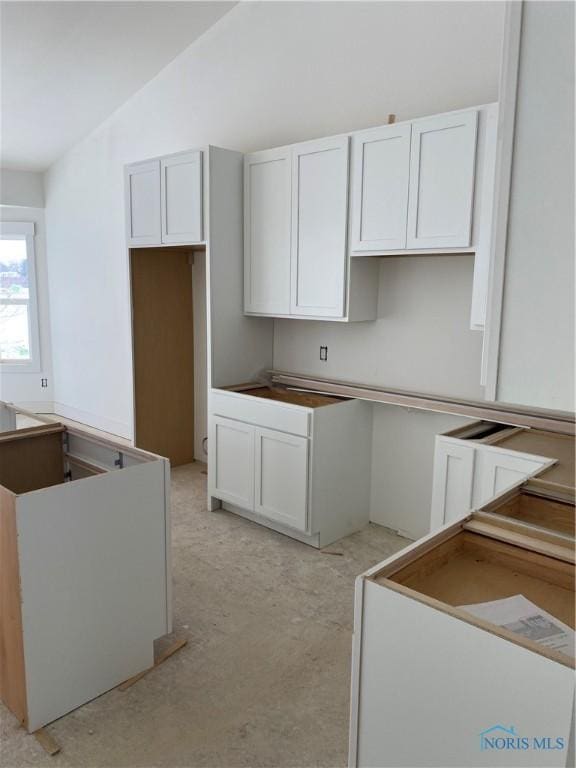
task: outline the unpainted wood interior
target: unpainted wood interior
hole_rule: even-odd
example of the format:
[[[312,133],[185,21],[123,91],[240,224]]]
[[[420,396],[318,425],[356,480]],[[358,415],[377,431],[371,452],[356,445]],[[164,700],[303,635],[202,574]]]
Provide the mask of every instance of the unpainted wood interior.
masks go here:
[[[389,576],[375,576],[376,582],[385,583],[387,579],[454,607],[491,601],[520,594],[573,628],[575,623],[574,565],[549,556],[526,550],[520,547],[466,531],[461,531],[456,535]]]
[[[546,530],[556,532],[574,537],[576,525],[574,504],[557,500],[550,499],[521,490],[498,506],[494,505],[490,507],[490,512],[505,517],[542,528]]]
[[[21,608],[20,583],[18,552],[15,495],[5,488],[0,487],[0,697],[21,723],[27,726],[27,706]]]
[[[65,482],[64,457],[62,435],[65,430],[64,426],[58,425],[49,430],[38,431],[34,434],[13,432],[0,437],[0,485],[16,494],[21,494],[59,484]]]
[[[260,387],[251,387],[240,390],[246,394],[251,396],[293,404],[309,408],[317,408],[342,402],[342,398],[338,398],[310,392],[301,392],[280,387],[270,387],[262,386]]]
[[[189,463],[194,460],[194,345],[192,279],[193,249],[189,246],[130,249],[132,305],[135,421],[135,443],[137,447],[168,458],[173,466]]]
[[[559,434],[536,429],[529,429],[512,432],[496,442],[499,447],[508,449],[557,459],[557,463],[538,475],[550,482],[574,488],[576,481],[575,441],[573,436]]]

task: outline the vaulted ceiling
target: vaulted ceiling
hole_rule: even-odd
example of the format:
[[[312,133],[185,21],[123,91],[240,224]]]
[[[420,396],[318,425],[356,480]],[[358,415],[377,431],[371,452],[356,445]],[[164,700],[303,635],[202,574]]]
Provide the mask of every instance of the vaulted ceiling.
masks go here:
[[[236,2],[88,2],[0,2],[1,121],[0,166],[24,170],[43,170],[105,119],[234,6]]]

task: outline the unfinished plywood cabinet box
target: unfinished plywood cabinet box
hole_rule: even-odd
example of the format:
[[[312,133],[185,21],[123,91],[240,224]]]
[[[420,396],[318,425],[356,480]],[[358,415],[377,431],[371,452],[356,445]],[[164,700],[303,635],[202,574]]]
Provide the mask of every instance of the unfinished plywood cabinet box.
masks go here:
[[[171,631],[171,598],[169,508],[169,465],[165,459],[93,437],[87,433],[55,424],[0,434],[0,689],[2,700],[31,733],[154,664],[153,640]]]
[[[345,401],[323,396],[262,387],[254,387],[243,392],[212,390],[210,400],[209,471],[209,492],[212,498],[223,502],[224,507],[314,546],[324,546],[367,525],[369,518],[369,476],[371,440],[371,410],[368,404],[353,400]],[[340,449],[342,434],[346,435],[348,450],[344,452]]]
[[[530,488],[530,483],[503,496],[484,508],[432,534],[361,575],[356,583],[349,765],[422,768],[430,766],[513,766],[525,768],[573,766],[574,658],[505,627],[478,618],[461,606],[496,600],[520,594],[568,626],[574,628],[574,489],[562,499]],[[512,729],[515,737],[529,739],[530,748],[481,750],[481,733],[495,726]],[[535,747],[534,738],[555,748]]]

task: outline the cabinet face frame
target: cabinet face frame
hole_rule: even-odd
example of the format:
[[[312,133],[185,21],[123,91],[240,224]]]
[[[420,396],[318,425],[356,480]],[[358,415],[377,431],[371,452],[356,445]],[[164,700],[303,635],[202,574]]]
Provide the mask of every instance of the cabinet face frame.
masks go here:
[[[160,160],[156,159],[129,165],[125,167],[125,202],[128,247],[160,245],[162,240],[161,233],[161,207]],[[151,223],[151,230],[146,234],[138,234],[135,230],[136,207],[143,205],[149,210],[142,216]],[[139,178],[141,183],[139,190],[136,190],[134,180]]]
[[[292,225],[291,248],[291,314],[301,316],[345,318],[346,282],[347,276],[348,176],[349,148],[349,137],[345,136],[309,142],[292,147]],[[302,196],[303,190],[302,175],[302,159],[310,156],[337,152],[337,184],[330,183],[329,189],[336,192],[330,226],[333,240],[328,257],[331,276],[335,281],[337,296],[333,304],[303,304],[300,297],[301,263],[303,256],[303,218]],[[317,286],[327,277],[318,272],[313,276]],[[323,181],[317,174],[314,179],[316,186]],[[323,243],[319,243],[319,249],[327,246]]]
[[[160,179],[161,203],[161,238],[163,244],[185,244],[202,242],[203,230],[202,153],[198,150],[165,157],[160,160],[161,175]],[[170,232],[170,183],[169,179],[170,169],[181,167],[190,165],[192,176],[190,185],[185,184],[183,189],[176,191],[175,195],[180,201],[184,201],[187,208],[187,216],[193,219],[190,229],[180,232]]]
[[[469,247],[471,242],[471,231],[475,177],[478,110],[471,110],[454,114],[441,115],[414,121],[412,125],[412,133],[407,238],[407,248],[448,248]],[[452,223],[452,231],[434,234],[418,234],[421,214],[423,171],[422,142],[424,136],[453,130],[463,130],[462,156],[458,158],[450,156],[449,168],[458,168],[462,186],[459,209],[456,213],[460,219]],[[447,190],[453,186],[453,179],[442,179]],[[433,190],[432,195],[438,195],[438,190]]]
[[[256,427],[255,432],[255,490],[254,507],[255,511],[263,516],[304,532],[308,531],[309,463],[309,442],[307,438]],[[267,441],[271,443],[275,442],[295,450],[293,455],[297,458],[292,467],[293,472],[290,495],[285,501],[290,510],[290,515],[277,507],[273,507],[264,499],[264,485],[273,481],[273,477],[267,476],[264,464],[265,460],[265,449],[264,445]],[[277,471],[282,474],[287,468],[277,467]]]
[[[385,126],[356,133],[352,137],[352,172],[351,177],[352,196],[351,200],[352,210],[350,227],[351,233],[350,251],[355,252],[406,249],[406,238],[410,166],[410,152],[412,123],[400,123],[402,124]],[[384,144],[394,141],[395,159],[397,166],[395,179],[388,183],[388,194],[394,198],[395,213],[398,218],[396,231],[377,238],[368,239],[363,236],[363,228],[367,214],[365,209],[368,195],[367,178],[369,160],[366,153],[370,145]]]
[[[244,165],[244,311],[250,313],[288,315],[290,311],[291,257],[292,154],[289,147],[276,150],[264,151],[245,156]],[[281,163],[283,177],[280,186],[285,197],[285,209],[278,211],[278,217],[282,219],[282,232],[276,233],[277,249],[271,261],[268,248],[262,260],[266,262],[266,272],[275,280],[278,292],[283,296],[275,301],[259,299],[253,295],[253,271],[262,267],[255,266],[253,257],[255,227],[253,203],[253,190],[252,169],[257,167]]]

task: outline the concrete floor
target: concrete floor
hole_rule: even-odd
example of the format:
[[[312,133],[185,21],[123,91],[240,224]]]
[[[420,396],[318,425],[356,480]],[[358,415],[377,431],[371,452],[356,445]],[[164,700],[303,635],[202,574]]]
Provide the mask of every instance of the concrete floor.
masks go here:
[[[345,766],[347,757],[350,652],[353,610],[354,577],[409,542],[374,524],[321,552],[226,512],[209,513],[205,510],[206,476],[200,463],[173,470],[173,529],[174,635],[188,637],[188,645],[126,692],[113,690],[47,727],[62,748],[61,754],[50,758],[32,737],[19,728],[13,716],[1,707],[0,764],[5,768],[28,766],[115,768],[122,766],[255,768]]]

